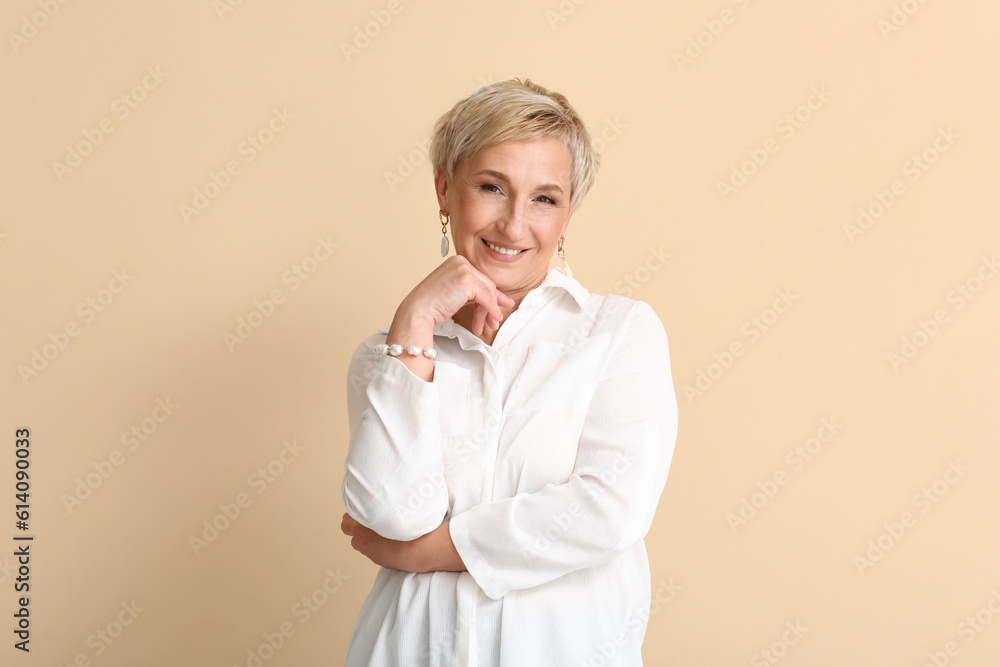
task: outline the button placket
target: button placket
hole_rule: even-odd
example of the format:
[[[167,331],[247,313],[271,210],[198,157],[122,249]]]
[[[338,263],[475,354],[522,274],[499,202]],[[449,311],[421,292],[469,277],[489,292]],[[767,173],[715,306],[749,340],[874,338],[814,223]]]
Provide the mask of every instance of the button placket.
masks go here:
[[[502,365],[498,368],[497,359],[498,355],[495,351],[484,349],[484,405],[487,415],[494,414],[498,415],[498,423],[502,418],[500,399],[500,392],[498,388],[501,384]],[[488,442],[492,452],[488,448],[484,453],[482,461],[485,468],[483,479],[484,486],[482,497],[484,501],[493,500],[497,460],[499,453],[499,434],[502,427],[499,423],[495,429],[490,429]],[[487,423],[491,424],[492,420],[487,419]]]

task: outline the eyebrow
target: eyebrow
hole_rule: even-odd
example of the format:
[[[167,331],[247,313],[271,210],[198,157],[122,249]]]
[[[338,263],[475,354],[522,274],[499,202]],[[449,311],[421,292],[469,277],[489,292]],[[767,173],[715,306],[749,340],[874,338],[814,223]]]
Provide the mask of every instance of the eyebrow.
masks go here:
[[[473,174],[475,176],[484,175],[488,175],[509,184],[512,181],[504,174],[495,170],[485,169]],[[535,188],[536,190],[541,191],[557,192],[563,194],[562,188],[556,184],[544,184]]]

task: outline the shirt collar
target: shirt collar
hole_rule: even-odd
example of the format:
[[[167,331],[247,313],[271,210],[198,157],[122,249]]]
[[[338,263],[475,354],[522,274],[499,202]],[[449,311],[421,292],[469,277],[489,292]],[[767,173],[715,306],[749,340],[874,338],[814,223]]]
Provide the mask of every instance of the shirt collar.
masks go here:
[[[528,293],[522,301],[519,307],[536,305],[548,302],[558,294],[561,289],[570,294],[581,309],[585,308],[588,295],[588,290],[572,277],[572,271],[567,263],[566,270],[556,267],[551,268],[540,285]]]
[[[558,267],[551,268],[542,282],[522,299],[519,308],[540,306],[554,299],[560,293],[564,291],[570,294],[574,301],[581,310],[585,309],[589,291],[572,277],[572,271],[567,263],[565,271]],[[454,325],[454,321],[450,318],[444,322],[434,326],[434,333],[438,335],[449,335]],[[388,333],[390,325],[386,325],[377,330],[382,333]]]

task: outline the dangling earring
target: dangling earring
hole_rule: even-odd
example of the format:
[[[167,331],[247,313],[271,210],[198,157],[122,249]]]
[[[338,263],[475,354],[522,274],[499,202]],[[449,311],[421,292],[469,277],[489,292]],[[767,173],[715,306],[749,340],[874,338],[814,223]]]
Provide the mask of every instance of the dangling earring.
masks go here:
[[[449,251],[449,240],[447,236],[447,226],[450,220],[450,216],[442,210],[439,210],[439,216],[442,226],[442,231],[443,237],[441,241],[441,253],[442,257],[447,256]]]
[[[557,249],[557,254],[562,261],[565,268],[565,272],[568,277],[572,278],[573,274],[571,269],[566,261],[564,247],[563,249],[564,236],[560,236],[559,239]]]

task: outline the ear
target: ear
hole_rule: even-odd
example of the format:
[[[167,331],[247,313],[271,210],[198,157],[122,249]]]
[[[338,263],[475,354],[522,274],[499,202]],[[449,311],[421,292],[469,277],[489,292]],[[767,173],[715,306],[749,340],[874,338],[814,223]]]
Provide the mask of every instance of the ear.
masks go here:
[[[450,214],[447,198],[450,184],[443,168],[439,168],[435,170],[434,177],[435,190],[440,210],[444,210]]]
[[[572,217],[571,213],[566,219],[563,225],[562,229],[560,233],[561,235],[565,235],[566,230],[568,227],[570,223]]]

